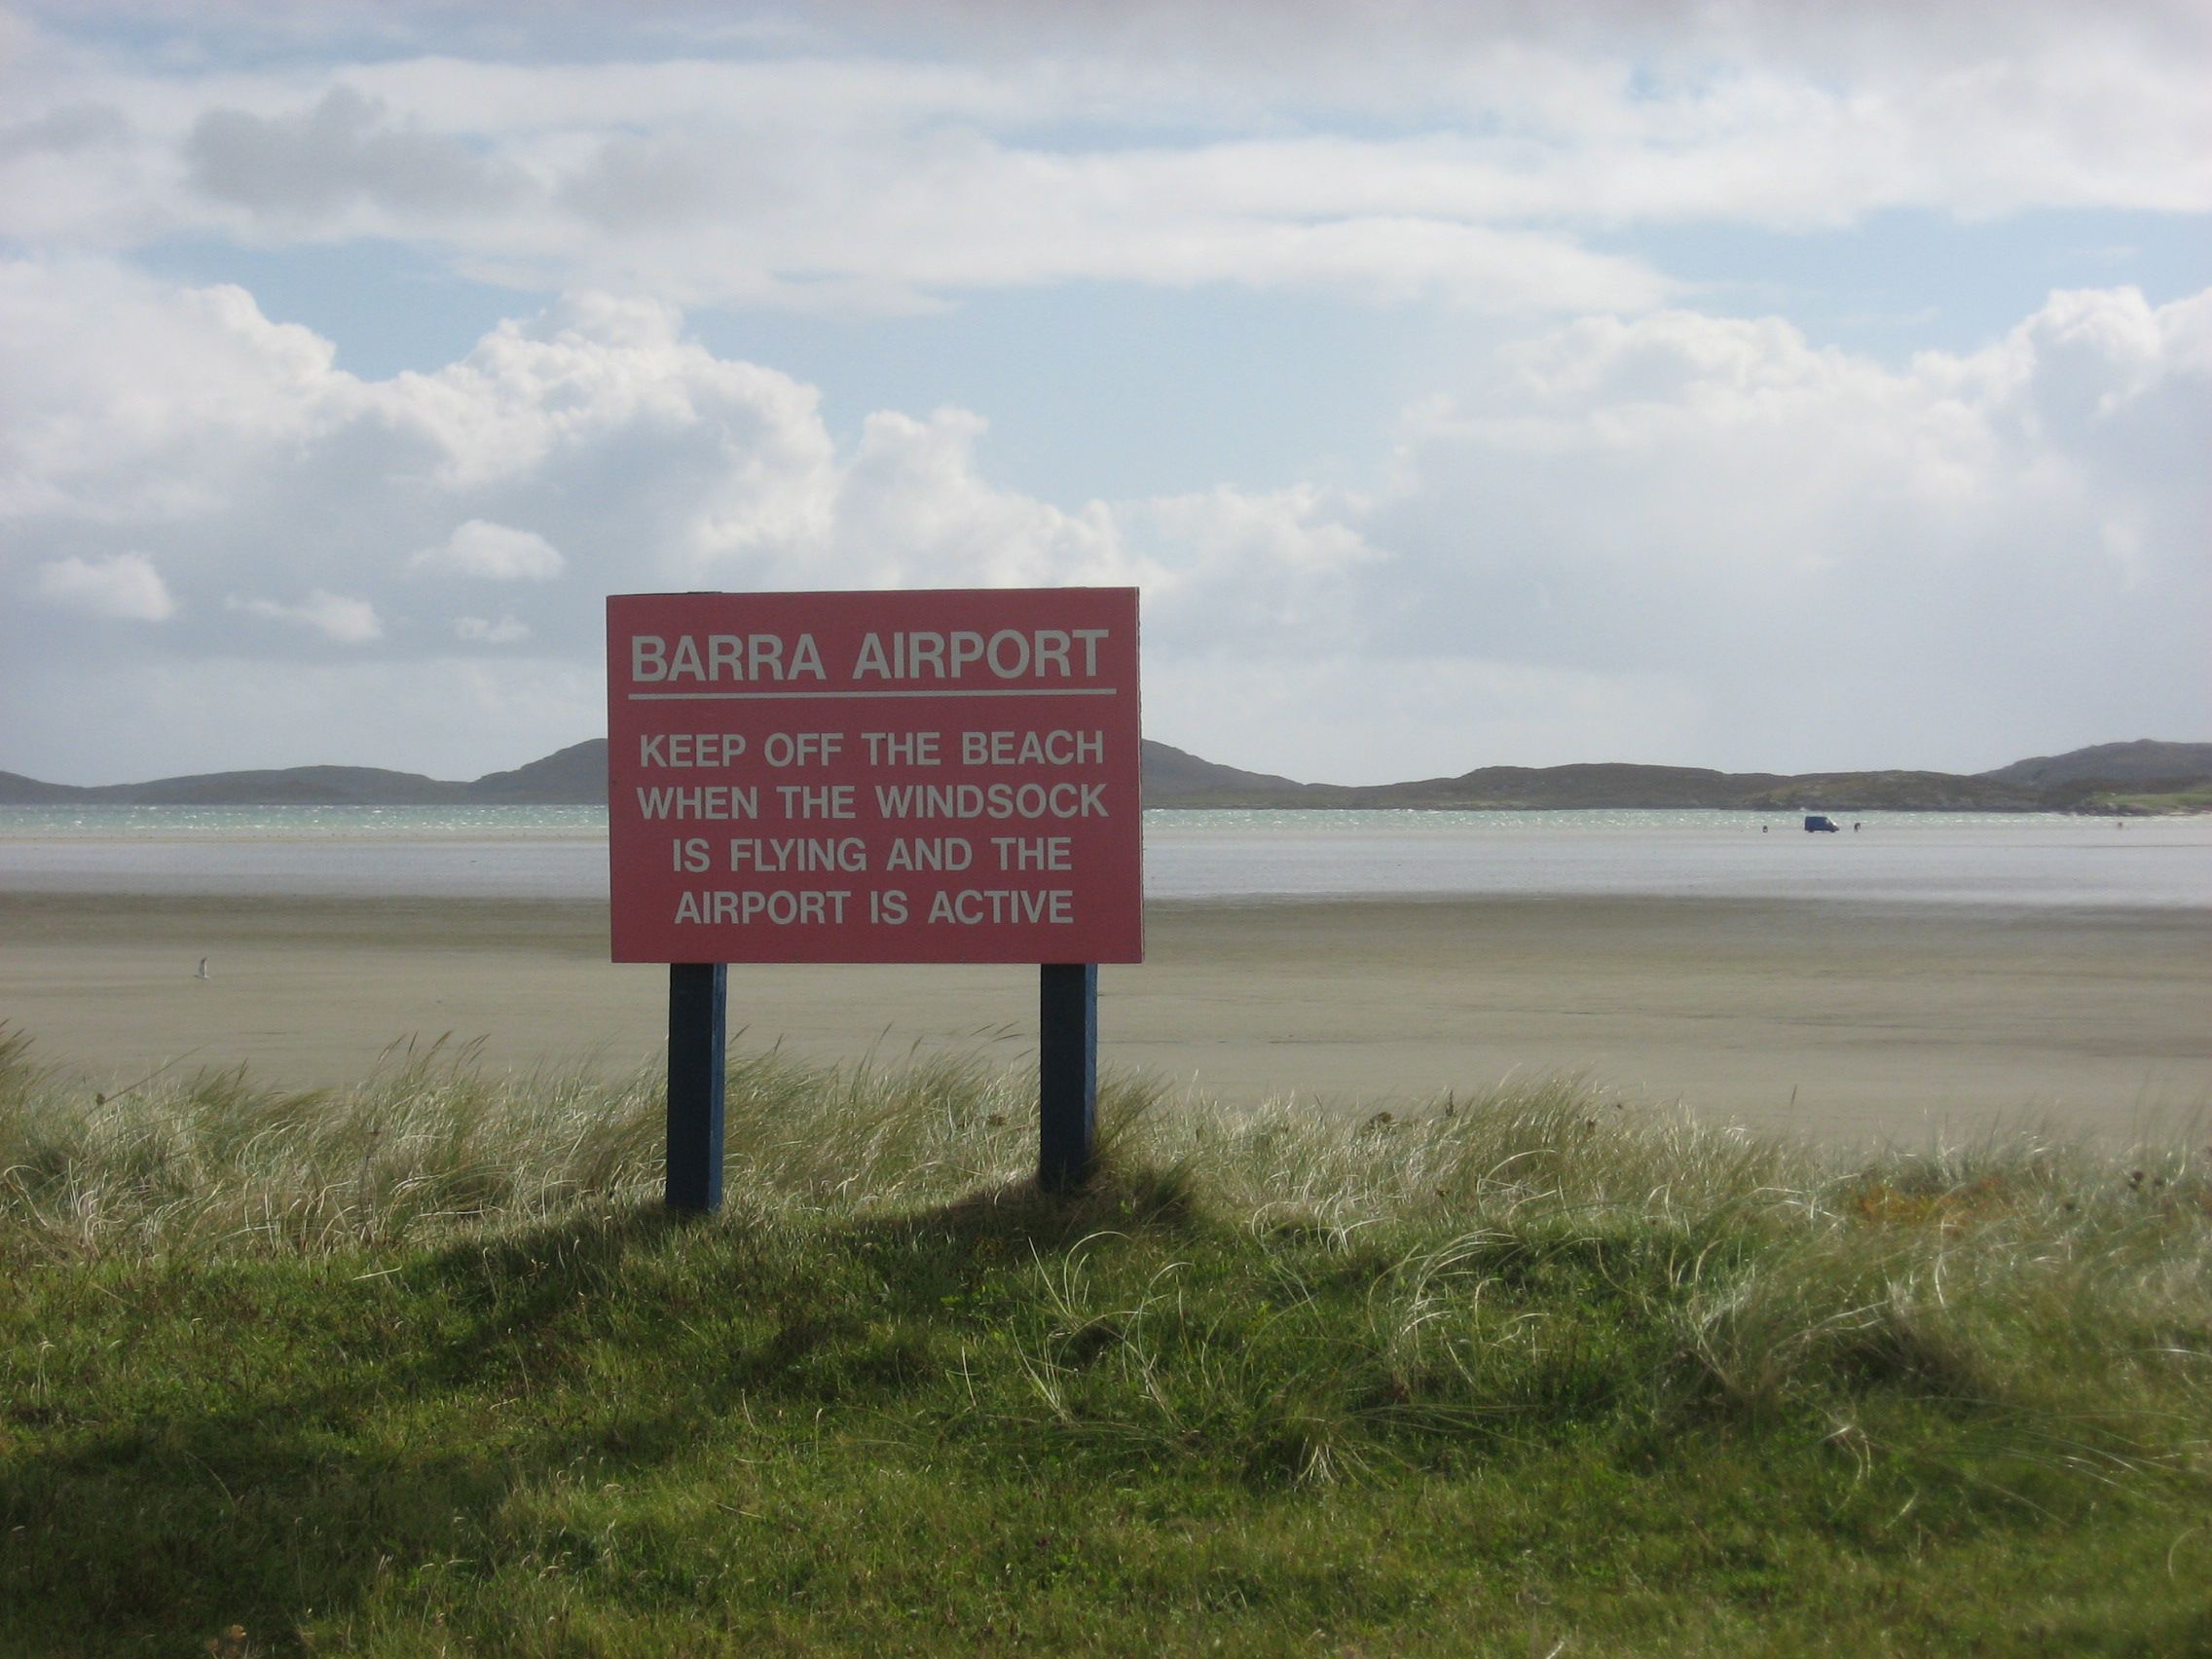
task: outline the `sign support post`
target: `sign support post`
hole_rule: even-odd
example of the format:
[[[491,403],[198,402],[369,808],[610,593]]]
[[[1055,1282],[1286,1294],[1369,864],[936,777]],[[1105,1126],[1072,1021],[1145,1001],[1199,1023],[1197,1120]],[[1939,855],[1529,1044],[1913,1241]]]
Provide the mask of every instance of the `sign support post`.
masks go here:
[[[1040,1187],[1049,1192],[1070,1192],[1083,1186],[1091,1172],[1095,1151],[1097,1009],[1097,965],[1089,964],[1042,964],[1040,971]]]
[[[721,964],[678,963],[670,965],[666,1202],[671,1210],[709,1213],[721,1207],[724,1140],[726,967]]]

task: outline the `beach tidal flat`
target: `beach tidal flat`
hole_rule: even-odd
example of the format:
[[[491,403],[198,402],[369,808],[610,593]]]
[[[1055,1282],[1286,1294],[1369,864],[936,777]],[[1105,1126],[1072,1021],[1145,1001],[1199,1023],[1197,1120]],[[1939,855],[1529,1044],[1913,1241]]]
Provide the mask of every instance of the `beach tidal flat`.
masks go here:
[[[1576,1071],[1648,1100],[1679,1100],[1712,1118],[1847,1140],[1954,1138],[2023,1119],[2118,1141],[2188,1126],[2212,1097],[2212,914],[2200,910],[1859,904],[1825,901],[1550,895],[1511,897],[1159,901],[1150,905],[1148,961],[1101,975],[1102,1059],[1231,1106],[1284,1095],[1329,1110],[1371,1112],[1487,1088],[1506,1076]],[[154,1071],[248,1066],[257,1078],[303,1087],[356,1081],[395,1040],[481,1039],[484,1061],[504,1068],[587,1062],[613,1073],[654,1057],[665,1035],[665,973],[608,964],[604,906],[590,902],[453,897],[200,896],[0,890],[0,1017],[34,1037],[40,1056],[112,1088]],[[737,1043],[835,1059],[977,1049],[1018,1057],[1034,1040],[1036,974],[1020,968],[734,967],[728,1014]]]
[[[2020,1121],[2119,1141],[2189,1129],[2212,1108],[2212,817],[2127,822],[2041,815],[1883,815],[1837,835],[1805,835],[1789,817],[1734,812],[1166,812],[1146,815],[1148,961],[1101,974],[1102,1059],[1228,1107],[1281,1096],[1323,1111],[1368,1113],[1559,1071],[1755,1126],[1855,1140],[1951,1138]],[[70,808],[0,810],[0,1019],[33,1036],[43,1056],[109,1088],[156,1071],[248,1066],[258,1078],[303,1087],[355,1082],[390,1045],[451,1036],[500,1068],[589,1064],[610,1075],[656,1056],[665,1034],[665,974],[608,962],[606,820],[602,808]],[[728,1013],[736,1043],[827,1059],[974,1050],[1018,1058],[1035,1039],[1036,975],[1026,968],[734,967]]]

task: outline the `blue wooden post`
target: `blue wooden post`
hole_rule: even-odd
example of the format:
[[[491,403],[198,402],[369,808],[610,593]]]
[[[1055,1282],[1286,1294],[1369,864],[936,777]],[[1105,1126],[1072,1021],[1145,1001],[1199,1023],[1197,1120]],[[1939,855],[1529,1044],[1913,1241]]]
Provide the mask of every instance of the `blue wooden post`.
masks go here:
[[[1069,1192],[1083,1185],[1090,1174],[1095,1151],[1097,977],[1096,964],[1046,964],[1040,969],[1040,1187],[1051,1192]]]
[[[671,964],[670,971],[668,1069],[666,1203],[672,1210],[713,1212],[721,1204],[724,1135],[726,967],[721,964]]]

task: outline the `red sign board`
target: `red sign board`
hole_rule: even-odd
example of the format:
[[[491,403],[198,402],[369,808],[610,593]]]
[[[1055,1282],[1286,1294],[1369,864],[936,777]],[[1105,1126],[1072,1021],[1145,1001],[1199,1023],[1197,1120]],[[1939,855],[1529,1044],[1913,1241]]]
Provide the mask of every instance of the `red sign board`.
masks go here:
[[[1142,960],[1137,599],[1136,590],[1069,588],[792,594],[699,593],[611,596],[608,603],[611,954],[618,963],[864,962],[1091,963]]]

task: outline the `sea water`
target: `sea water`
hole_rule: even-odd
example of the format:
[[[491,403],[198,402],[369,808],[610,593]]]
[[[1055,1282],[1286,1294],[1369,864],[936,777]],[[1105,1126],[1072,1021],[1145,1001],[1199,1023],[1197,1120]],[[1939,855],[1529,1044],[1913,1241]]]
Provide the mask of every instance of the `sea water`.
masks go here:
[[[2212,909],[2212,817],[2124,820],[2044,814],[1866,814],[1834,834],[1806,833],[1796,814],[1674,810],[1506,812],[1160,810],[1145,814],[1146,890],[1152,899],[1264,901],[1332,898],[1614,896],[1788,899],[1915,904]],[[0,808],[0,891],[592,899],[607,894],[606,810],[579,806],[299,807],[81,806]]]

